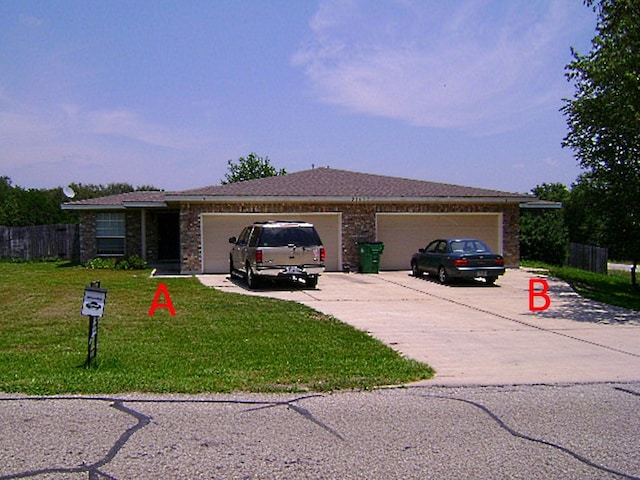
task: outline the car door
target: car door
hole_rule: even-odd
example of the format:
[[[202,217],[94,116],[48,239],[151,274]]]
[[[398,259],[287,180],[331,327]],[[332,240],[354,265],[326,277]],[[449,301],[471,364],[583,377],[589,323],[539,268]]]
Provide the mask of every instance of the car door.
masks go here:
[[[242,231],[240,235],[232,248],[231,255],[233,266],[236,270],[242,271],[246,270],[245,269],[248,241],[251,230],[251,227],[245,227]]]
[[[424,250],[420,257],[420,265],[422,270],[428,273],[436,273],[438,267],[437,260],[436,251],[441,240],[435,240],[430,243]]]

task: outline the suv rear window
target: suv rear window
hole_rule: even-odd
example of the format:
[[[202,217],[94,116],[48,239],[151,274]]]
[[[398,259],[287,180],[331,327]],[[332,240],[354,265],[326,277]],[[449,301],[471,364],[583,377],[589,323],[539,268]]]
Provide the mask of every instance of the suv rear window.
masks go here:
[[[275,227],[273,228],[263,228],[259,246],[264,247],[280,247],[292,244],[299,246],[305,247],[321,245],[321,241],[314,227]]]

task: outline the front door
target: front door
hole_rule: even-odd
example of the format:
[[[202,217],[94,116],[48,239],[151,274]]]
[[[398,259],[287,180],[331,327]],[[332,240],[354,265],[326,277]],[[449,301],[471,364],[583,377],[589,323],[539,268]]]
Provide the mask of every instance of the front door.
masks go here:
[[[159,213],[157,218],[158,224],[158,261],[179,261],[180,257],[180,233],[179,212],[169,212],[165,213]]]

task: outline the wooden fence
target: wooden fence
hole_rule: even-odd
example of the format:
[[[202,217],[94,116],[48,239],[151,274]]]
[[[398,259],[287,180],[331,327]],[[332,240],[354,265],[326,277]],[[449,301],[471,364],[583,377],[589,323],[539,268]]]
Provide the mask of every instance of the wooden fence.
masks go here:
[[[569,243],[569,255],[568,266],[575,267],[584,270],[599,273],[607,273],[608,253],[608,249],[599,247],[590,246],[574,243]]]
[[[7,259],[16,259],[33,260],[47,258],[58,258],[75,261],[79,259],[79,226],[75,224],[57,224],[55,225],[47,225],[23,227],[10,227],[0,226],[0,258]]]

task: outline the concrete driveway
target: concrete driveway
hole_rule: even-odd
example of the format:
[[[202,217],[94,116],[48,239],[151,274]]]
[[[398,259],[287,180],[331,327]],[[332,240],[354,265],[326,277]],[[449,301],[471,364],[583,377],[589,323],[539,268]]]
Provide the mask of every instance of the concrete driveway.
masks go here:
[[[438,374],[427,383],[437,385],[503,385],[582,382],[640,381],[640,313],[596,303],[577,296],[566,283],[520,269],[509,271],[492,287],[472,282],[444,286],[426,277],[421,279],[410,276],[408,271],[364,275],[360,274],[328,273],[322,276],[317,289],[311,290],[277,287],[254,291],[248,290],[242,281],[223,275],[203,275],[198,277],[204,284],[223,291],[293,300],[335,317],[372,335],[407,356],[430,364]],[[546,311],[534,312],[529,311],[529,282],[530,278],[543,278],[548,282],[551,305]],[[538,296],[536,306],[542,303]]]

